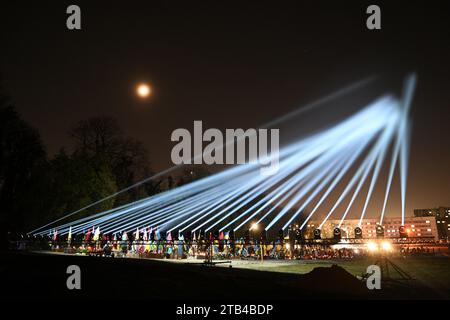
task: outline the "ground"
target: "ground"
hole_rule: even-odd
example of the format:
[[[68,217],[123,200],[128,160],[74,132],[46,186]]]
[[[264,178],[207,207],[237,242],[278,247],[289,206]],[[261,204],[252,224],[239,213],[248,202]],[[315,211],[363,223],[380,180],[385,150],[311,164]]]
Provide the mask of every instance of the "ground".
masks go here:
[[[339,299],[381,299],[450,298],[450,261],[448,257],[393,259],[393,261],[416,279],[407,283],[403,282],[384,283],[380,291],[369,291],[363,282],[354,277],[362,274],[368,266],[374,262],[374,258],[351,261],[264,261],[233,261],[232,268],[225,264],[218,267],[208,267],[197,264],[193,261],[162,261],[142,259],[120,259],[10,252],[2,255],[0,259],[4,293],[10,298],[29,298],[33,299],[62,298],[133,298],[183,301],[198,300],[251,300],[320,299],[324,298]],[[66,267],[72,264],[80,265],[82,275],[82,289],[78,291],[69,291],[66,286]],[[334,263],[341,267],[331,267]]]

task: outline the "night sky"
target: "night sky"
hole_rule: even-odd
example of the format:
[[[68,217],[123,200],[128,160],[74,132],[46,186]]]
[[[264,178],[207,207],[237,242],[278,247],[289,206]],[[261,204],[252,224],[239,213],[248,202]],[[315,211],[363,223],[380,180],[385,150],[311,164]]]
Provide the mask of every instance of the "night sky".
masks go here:
[[[158,171],[170,167],[171,133],[176,128],[192,128],[194,120],[203,120],[204,127],[231,128],[256,127],[323,96],[368,76],[378,75],[378,82],[367,89],[370,96],[382,86],[398,86],[408,72],[417,71],[419,81],[412,109],[413,128],[408,189],[407,212],[411,214],[413,208],[450,205],[450,160],[449,11],[444,1],[390,1],[390,5],[379,1],[309,1],[305,4],[247,2],[185,1],[181,4],[170,1],[90,1],[36,1],[32,3],[2,4],[1,81],[4,89],[25,119],[39,129],[50,156],[69,143],[68,130],[78,121],[92,116],[105,115],[116,117],[126,133],[144,142],[149,152],[153,170]],[[366,7],[373,3],[380,5],[382,12],[382,30],[370,31],[366,29]],[[82,12],[82,31],[66,30],[66,7],[71,4],[80,5]],[[154,92],[152,98],[145,102],[134,96],[134,86],[141,81],[150,82]],[[331,116],[324,114],[322,120]]]

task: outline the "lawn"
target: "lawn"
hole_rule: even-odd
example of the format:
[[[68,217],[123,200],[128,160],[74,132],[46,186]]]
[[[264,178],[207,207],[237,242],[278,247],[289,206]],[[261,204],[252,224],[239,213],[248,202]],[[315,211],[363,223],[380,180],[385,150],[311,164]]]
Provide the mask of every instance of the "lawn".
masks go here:
[[[409,257],[407,258],[391,258],[391,261],[414,278],[413,286],[422,286],[443,298],[450,298],[450,257]],[[347,261],[288,261],[282,261],[278,262],[270,261],[262,263],[242,264],[235,264],[234,267],[266,271],[305,274],[318,267],[329,267],[335,263],[346,270],[354,276],[361,276],[366,270],[368,266],[375,263],[376,257],[369,258]],[[393,279],[400,279],[401,277],[390,267],[390,274]]]

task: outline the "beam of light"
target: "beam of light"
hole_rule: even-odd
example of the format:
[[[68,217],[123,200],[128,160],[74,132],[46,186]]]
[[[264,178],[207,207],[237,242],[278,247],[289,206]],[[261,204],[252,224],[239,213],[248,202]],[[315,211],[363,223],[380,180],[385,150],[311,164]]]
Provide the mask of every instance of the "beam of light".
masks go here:
[[[130,222],[125,224],[115,225],[114,230],[118,230],[126,228],[129,229],[133,229],[140,225],[146,225],[159,222],[167,216],[180,215],[183,213],[188,213],[190,214],[194,211],[202,208],[212,202],[223,201],[223,197],[222,194],[236,190],[234,183],[242,183],[246,181],[254,181],[255,179],[251,174],[247,174],[236,180],[233,180],[220,186],[208,191],[206,194],[202,194],[197,197],[185,200],[171,206],[169,211],[165,208],[149,214],[145,214],[141,219],[134,219]]]
[[[401,132],[404,130],[399,130],[399,134],[397,134],[397,137],[392,153],[388,177],[384,199],[381,214],[379,224],[382,225],[383,223],[385,213],[387,205],[389,195],[393,178],[400,148],[401,143],[400,142],[402,136]]]
[[[249,221],[282,195],[289,190],[296,189],[300,187],[304,184],[304,179],[306,175],[303,169],[300,172],[296,174],[289,180],[285,181],[282,185],[278,187],[245,211],[223,227],[221,227],[219,231],[223,231],[225,230],[237,221],[241,219],[257,208],[259,208],[243,221],[239,227],[235,229],[235,231],[241,226]]]
[[[370,138],[385,126],[386,119],[388,119],[395,110],[395,106],[393,106],[393,99],[389,96],[377,100],[368,107],[349,120],[356,120],[358,125],[361,123],[369,123],[362,128],[355,123],[350,132],[346,132],[346,135],[334,146],[343,148],[348,144],[355,140],[366,138],[370,133]],[[266,231],[281,218],[292,206],[294,201],[299,201],[301,197],[297,194],[288,204],[271,222],[266,228]],[[289,221],[289,224],[300,211],[298,209],[297,212],[293,215]],[[315,194],[321,191],[316,189]],[[302,211],[306,205],[302,205]],[[283,229],[287,227],[287,223]],[[376,109],[375,113],[372,112]],[[323,187],[326,186],[322,183]]]
[[[266,197],[248,209],[242,214],[237,217],[225,226],[221,227],[219,231],[224,231],[236,222],[243,218],[253,210],[259,206],[260,207],[249,216],[240,224],[233,230],[236,231],[241,227],[249,222],[253,218],[256,216],[263,210],[273,202],[288,191],[287,194],[292,193],[298,190],[304,183],[304,181],[300,181],[291,185],[291,181],[289,181],[289,186],[286,186],[281,189],[277,189],[278,193],[277,191],[272,197]],[[259,205],[263,204],[262,206]]]
[[[343,161],[339,162],[333,162],[334,166],[330,166],[326,168],[320,173],[315,176],[305,185],[304,185],[302,189],[297,192],[293,198],[289,201],[272,221],[266,228],[266,231],[281,218],[285,214],[296,204],[318,183],[322,180],[326,182],[334,176],[341,167]],[[261,223],[273,210],[273,208],[257,221],[257,223]],[[329,171],[330,169],[334,169],[330,172]]]
[[[99,218],[105,216],[106,216],[120,210],[133,206],[133,203],[128,203],[118,207],[102,212],[95,214],[91,216],[85,217],[78,220],[76,221],[79,223],[89,220],[89,221],[94,218]],[[68,233],[68,231],[73,223],[74,222],[69,222],[58,227],[58,231],[60,235]],[[40,232],[34,234],[36,235],[44,235],[48,234],[48,230],[47,230]],[[141,202],[145,201],[147,199],[141,199],[143,200],[138,200]]]
[[[365,86],[374,81],[377,77],[373,76],[359,81],[351,85],[341,89],[329,95],[315,101],[301,108],[299,108],[275,120],[265,124],[265,127],[272,127],[281,123],[285,122],[285,121],[311,110],[312,110],[324,104],[337,99],[358,89]]]
[[[404,225],[405,216],[406,196],[407,175],[408,167],[409,148],[410,132],[410,126],[405,124],[406,128],[403,141],[401,146],[400,153],[400,177],[401,187],[402,221],[402,225]],[[407,124],[407,120],[417,80],[417,76],[415,74],[411,74],[406,80],[405,85],[403,96],[403,122]]]
[[[374,148],[368,156],[364,162],[348,184],[328,216],[334,211],[343,200],[348,193],[362,174],[362,177],[359,182],[344,213],[341,219],[338,227],[341,227],[354,202],[362,187],[368,175],[375,163],[375,161],[378,157],[379,152],[381,152],[381,148]],[[322,226],[326,221],[325,219]]]
[[[168,202],[174,202],[177,198],[186,197],[191,194],[197,193],[214,185],[221,185],[224,181],[228,181],[249,171],[259,169],[260,165],[255,162],[250,162],[250,163],[225,170],[217,174],[191,183],[187,185],[158,194],[139,201],[149,201],[145,203],[155,203],[161,206],[160,203],[164,198]],[[295,152],[299,152],[314,142],[313,138],[307,138],[299,142],[294,143],[284,148],[280,151],[280,157],[284,157],[292,154]],[[114,215],[114,217],[119,216],[120,219],[131,219],[134,215],[142,213],[142,210],[138,210],[140,207],[136,207],[135,204],[131,204],[130,209]],[[323,139],[326,139],[327,135],[325,134],[318,135]],[[109,214],[105,219],[101,218],[101,222],[111,217]],[[87,224],[97,222],[93,220],[85,223]],[[78,222],[72,222],[67,225],[70,225]],[[46,234],[48,230],[41,231]]]
[[[268,230],[280,219],[310,191],[320,180],[317,177],[313,179],[289,201],[273,220],[267,225],[266,230]],[[299,209],[303,210],[311,200],[311,196],[315,196],[333,178],[345,164],[345,161],[343,161],[334,167],[332,172],[323,179],[319,185],[313,192],[310,196],[302,205]],[[363,143],[358,149],[359,153],[365,148]],[[343,149],[347,152],[352,149]],[[352,157],[358,152],[353,153],[351,157]],[[344,152],[345,155],[349,155],[348,154]]]
[[[346,155],[345,153],[335,154],[336,150],[331,150],[324,156],[319,160],[311,164],[308,173],[308,175],[313,177],[305,187],[303,184],[298,184],[293,188],[286,194],[270,209],[255,223],[260,223],[267,217],[276,209],[296,192],[297,192],[300,187],[304,187],[301,191],[296,194],[295,198],[290,200],[286,206],[284,206],[283,210],[287,207],[291,208],[294,204],[309,192],[312,187],[316,185],[319,181],[323,179],[327,174],[333,176],[335,171],[336,171],[340,168],[339,165],[343,165]],[[247,219],[234,229],[235,232],[242,227],[249,219]],[[315,175],[311,175],[317,171],[320,171]],[[330,170],[334,168],[333,172]],[[322,168],[323,165],[326,168]]]
[[[175,170],[184,166],[184,164],[180,164],[168,168],[160,172],[127,187],[116,192],[108,196],[93,202],[90,204],[67,214],[29,232],[27,234],[38,234],[38,231],[55,224],[77,214],[115,197],[155,179],[160,178],[170,173]],[[293,117],[316,108],[328,102],[338,98],[368,84],[373,81],[376,77],[370,77],[348,86],[324,98],[322,98],[308,105],[261,126],[259,128],[267,128],[286,121]],[[195,160],[203,157],[203,153],[192,156],[191,163],[195,163]],[[222,144],[222,149],[226,145]]]
[[[243,183],[237,190],[234,186],[234,190],[230,193],[226,193],[220,198],[202,210],[192,215],[192,212],[188,212],[175,217],[176,219],[180,219],[189,214],[189,217],[177,225],[168,230],[171,231],[179,229],[181,232],[185,230],[198,223],[198,220],[194,220],[194,219],[198,217],[202,218],[204,213],[210,211],[210,213],[222,207],[228,203],[239,197],[242,193],[247,191],[256,185],[256,183],[261,180],[257,179],[250,184],[247,180],[247,183]],[[195,221],[182,228],[182,226],[193,220]]]
[[[102,228],[114,223],[117,224],[121,221],[129,219],[137,218],[141,215],[147,211],[157,210],[158,208],[160,212],[162,209],[167,210],[167,209],[180,204],[174,203],[178,197],[176,197],[169,199],[165,199],[165,197],[161,197],[158,202],[152,201],[148,201],[142,202],[138,201],[138,203],[132,207],[113,214],[86,222],[82,224],[77,224],[74,230],[81,230],[87,226],[97,225],[101,225]],[[195,194],[192,199],[196,198],[199,194]],[[107,230],[101,229],[105,231]],[[103,222],[108,221],[105,223]]]
[[[387,116],[392,112],[392,108],[389,102],[393,99],[389,97],[383,97],[356,115],[344,122],[344,125],[338,126],[332,130],[335,139],[331,141],[333,145],[343,146],[359,138],[365,137],[370,133],[372,135],[384,126],[382,119]],[[362,128],[361,129],[360,123],[365,120],[365,121],[370,123]],[[343,138],[338,134],[341,130],[341,136],[344,131],[345,133]],[[324,144],[320,144],[320,146],[324,146],[331,147],[325,143]],[[275,223],[277,218],[272,222]],[[268,227],[272,226],[272,224]]]
[[[384,159],[387,151],[387,145],[386,147],[382,149],[381,153],[378,156],[376,164],[373,172],[371,181],[364,204],[361,214],[360,220],[359,221],[358,226],[361,227],[367,208],[373,192],[373,190],[377,181],[383,162]]]
[[[355,190],[348,206],[340,222],[339,226],[340,228],[351,207],[367,177],[376,159],[380,153],[383,148],[386,148],[386,146],[389,142],[393,130],[392,125],[386,127],[374,146],[373,147],[351,179],[338,199],[334,205],[320,225],[319,228],[320,230],[331,215],[345,198],[356,182],[362,174],[363,176],[360,181]]]
[[[192,193],[202,191],[198,185],[203,186],[203,190],[208,187],[213,183],[205,184],[209,180],[215,181],[215,185],[223,186],[223,181],[232,179],[234,176],[238,176],[244,172],[257,168],[259,167],[253,164],[246,164],[248,165],[232,168],[220,173],[189,184],[176,189],[165,192],[148,198],[150,203],[151,201],[158,203],[162,201],[162,199],[167,198],[170,202],[174,202],[177,197],[187,196]],[[283,149],[280,154],[283,156],[288,155],[296,151],[302,150],[309,143],[311,143],[310,139],[306,139],[306,141],[302,141],[291,145]],[[131,206],[131,208],[123,212],[117,214],[125,219],[129,219],[143,210],[138,210],[141,206]],[[85,223],[87,224],[97,222],[96,220]],[[147,200],[146,199],[138,201],[141,203]],[[187,192],[180,192],[184,189],[187,189]],[[112,216],[110,215],[104,219],[110,218]],[[223,180],[218,180],[220,178]]]
[[[337,152],[343,153],[341,150],[334,150],[332,147],[331,151],[326,154],[322,155],[322,157],[317,160],[309,165],[308,167],[303,169],[298,173],[290,180],[285,183],[285,187],[281,186],[262,199],[250,208],[245,211],[244,213],[237,217],[228,224],[221,228],[221,231],[225,229],[235,222],[243,217],[257,207],[263,203],[265,204],[261,207],[251,215],[242,223],[236,228],[233,230],[237,231],[243,225],[255,216],[262,210],[269,205],[289,189],[306,177],[316,171],[322,166],[331,161],[332,164],[335,165],[336,155],[337,157]],[[317,181],[323,178],[324,174],[329,170],[327,169],[319,173],[318,172]],[[266,214],[263,218],[258,221],[258,223],[263,220],[266,216]],[[296,187],[296,189],[301,186],[300,185]],[[269,213],[273,211],[270,209]]]
[[[181,198],[178,202],[174,202],[162,207],[157,210],[152,209],[144,208],[142,214],[137,215],[133,212],[133,216],[126,217],[127,219],[132,218],[138,223],[144,219],[154,216],[160,216],[157,214],[164,213],[169,214],[175,210],[179,209],[184,207],[191,208],[195,207],[214,198],[214,196],[231,185],[229,182],[219,186],[215,186],[211,189],[203,192],[198,193],[188,198]],[[249,175],[248,173],[242,177],[248,177]]]
[[[300,189],[299,188],[303,186],[302,184],[298,184],[287,193],[271,208],[255,223],[259,223],[258,224],[262,221],[268,216],[275,210],[283,203],[288,199],[296,192]],[[234,231],[238,231],[243,225],[247,223],[249,219],[243,222],[234,229]]]
[[[225,208],[215,215],[211,217],[201,224],[194,229],[194,231],[204,226],[213,220],[218,218],[223,215],[216,223],[207,227],[206,231],[210,230],[213,227],[218,223],[235,212],[240,208],[247,204],[266,191],[274,185],[284,179],[289,175],[296,169],[293,162],[297,157],[294,156],[290,163],[283,163],[287,166],[287,170],[283,171],[279,170],[277,174],[271,177],[264,183],[260,186],[243,196],[237,201],[233,202],[232,204]]]
[[[364,144],[353,153],[350,158],[345,164],[345,165],[334,179],[320,199],[300,227],[300,229],[304,229],[303,228],[323,202],[334,189],[335,187],[341,180],[361,154],[365,147],[369,143],[370,139],[368,139]],[[295,218],[299,214],[303,211],[306,207],[317,195],[319,191],[316,188],[317,192],[312,193],[303,206],[297,210],[283,227],[285,230],[289,225]],[[318,189],[320,190],[327,185],[325,183],[322,188]]]
[[[339,137],[336,138],[336,134],[335,130],[330,130],[333,131],[326,134],[320,134],[316,139],[310,138],[314,143],[308,152],[308,149],[303,150],[303,154],[298,153],[293,155],[297,163],[297,166],[300,166],[306,163],[320,155],[320,154],[334,145],[339,141]],[[281,166],[285,165],[285,160],[283,160],[280,165]],[[199,213],[191,217],[193,219],[201,213]],[[184,228],[185,229],[195,224],[195,222],[190,225]],[[176,229],[180,227],[179,225],[171,229]],[[319,143],[319,148],[315,147]]]
[[[354,120],[360,119],[365,116],[366,118],[370,114],[375,114],[383,112],[383,106],[380,104],[376,104],[371,107],[367,108],[361,112],[356,115],[345,121],[339,126],[329,131],[324,134],[318,136],[322,138],[322,140],[325,138],[330,138],[330,135],[333,136],[341,130],[343,132],[350,132],[355,129],[357,124],[359,125],[359,122]],[[227,178],[234,173],[247,170],[250,165],[251,164],[240,166],[230,169],[225,172],[217,174],[217,175],[200,180],[190,185],[192,190],[196,183],[203,185],[204,187],[208,186],[207,182],[208,183],[214,182],[221,178]],[[174,197],[176,193],[180,193],[184,191],[182,186],[181,188],[177,188],[174,192],[167,192],[166,196],[170,197]],[[324,143],[320,143],[316,149],[321,150],[319,149],[325,150],[328,146],[325,139]],[[305,139],[308,141],[315,139]],[[209,178],[211,178],[212,181],[209,181]],[[289,149],[290,148],[285,148],[284,150]],[[320,151],[317,152],[319,155]]]
[[[410,131],[410,127],[408,126],[405,134],[403,142],[401,146],[400,155],[400,162],[401,184],[401,201],[402,209],[401,207],[402,221],[402,225],[404,225],[405,217],[406,195],[407,176],[408,166],[409,149]]]
[[[395,145],[390,168],[394,167],[399,156],[402,199],[402,223],[404,222],[407,167],[409,148],[409,128],[407,116],[415,83],[415,76],[411,76],[406,83],[403,98],[403,116],[399,116],[399,106],[396,100],[387,95],[377,99],[359,112],[331,128],[303,139],[280,150],[280,173],[270,177],[260,177],[257,173],[263,164],[257,161],[234,167],[169,191],[68,223],[59,226],[59,235],[71,230],[75,233],[93,225],[105,232],[132,230],[136,227],[154,226],[171,231],[195,227],[194,231],[204,227],[209,230],[217,226],[222,230],[244,219],[235,230],[236,231],[273,203],[276,204],[255,223],[260,223],[287,200],[288,202],[268,225],[266,231],[290,211],[292,207],[310,192],[309,196],[295,213],[287,217],[289,221],[283,226],[284,230],[306,206],[325,190],[302,226],[309,220],[353,166],[361,153],[378,134],[399,125],[396,136],[401,146]],[[381,147],[372,149],[369,153],[374,156],[366,158],[320,226],[321,227],[356,184],[360,180],[342,220],[346,217],[347,213],[374,165],[372,179],[361,216],[363,218],[374,187],[378,178],[391,138]],[[394,170],[390,169],[381,218],[383,219]],[[269,124],[269,126],[297,115],[304,111],[296,111]],[[138,183],[143,183],[168,172],[164,171]],[[219,227],[228,216],[232,220],[224,226]],[[54,221],[36,230],[42,230],[56,222]],[[242,213],[237,212],[248,205],[251,205]],[[349,152],[351,146],[359,151]],[[100,200],[105,201],[119,193]],[[336,160],[334,168],[329,164]],[[71,214],[81,212],[85,207]],[[239,179],[246,175],[248,179]],[[62,221],[66,216],[56,220]]]
[[[258,210],[254,211],[248,218],[235,229],[235,231],[250,220],[265,208],[289,190],[292,190],[292,188],[298,188],[304,184],[304,179],[314,173],[318,174],[319,179],[329,171],[336,163],[336,159],[330,162],[326,168],[319,172],[319,165],[324,163],[318,164],[319,160],[309,164],[309,166],[301,170],[288,180],[267,195],[234,219],[223,227],[221,227],[219,231],[223,231],[237,221],[241,219],[258,207],[261,206]],[[324,160],[331,160],[324,157],[319,158]]]
[[[317,229],[322,229],[324,225],[337,208],[345,198],[353,187],[359,177],[363,174],[363,175],[357,187],[354,192],[348,205],[339,224],[339,228],[340,228],[351,207],[367,177],[367,176],[371,169],[375,161],[376,157],[372,157],[371,161],[368,163],[363,163],[347,185],[336,202],[325,217]]]
[[[190,217],[182,221],[177,227],[173,227],[167,231],[172,231],[178,229],[181,231],[183,231],[188,228],[197,223],[205,217],[226,205],[227,203],[231,202],[235,199],[239,198],[243,193],[247,192],[256,186],[263,180],[265,180],[260,177],[255,177],[255,179],[250,185],[247,180],[247,182],[243,182],[241,187],[236,190],[236,187],[232,188],[232,192],[224,195],[217,200],[213,202],[202,210],[193,215],[192,216],[192,211],[184,212],[166,218],[162,220],[158,221],[158,223],[164,222],[160,229],[165,229],[165,228],[186,216]],[[182,228],[180,227],[192,220],[194,221],[186,227]],[[194,220],[195,218],[198,217],[198,219]]]
[[[299,152],[309,144],[307,143],[311,143],[310,139],[306,139],[306,141],[301,141],[284,148],[280,154],[283,156],[289,155],[296,151]],[[129,220],[132,218],[138,218],[147,212],[142,210],[136,211],[135,208],[130,209],[134,212],[127,212],[127,215],[119,217],[118,219],[125,220],[125,219]],[[233,173],[234,169],[230,169],[231,172],[227,172],[226,178],[229,180],[235,178],[229,174]],[[198,191],[193,187],[195,187],[195,183],[188,185],[192,188],[189,189]],[[222,188],[219,190],[222,192],[223,183],[218,187]],[[218,176],[224,175],[223,173],[216,175],[216,181]],[[240,170],[240,174],[241,173],[246,171]],[[186,196],[184,193],[182,196]],[[174,198],[174,195],[171,196]],[[235,183],[237,182],[239,181],[235,181]],[[254,167],[257,168],[259,167]],[[191,201],[193,200],[188,200]]]
[[[137,218],[145,212],[160,209],[158,212],[160,212],[161,208],[165,210],[179,206],[183,203],[186,204],[198,200],[202,193],[195,194],[193,187],[189,193],[179,193],[175,194],[170,192],[166,192],[162,194],[159,194],[151,198],[150,200],[146,199],[135,202],[135,205],[119,212],[97,219],[91,220],[82,224],[77,225],[76,230],[81,230],[87,226],[98,225],[103,223],[106,219],[109,222],[103,226],[113,223],[117,224],[121,221]],[[217,192],[223,185],[215,186],[212,190]],[[181,197],[183,198],[178,204],[176,200]],[[184,199],[189,195],[194,195],[190,198]],[[205,195],[212,191],[210,190],[205,192]],[[80,220],[73,223],[80,223]]]
[[[37,231],[41,230],[58,222],[68,218],[76,214],[86,210],[103,202],[107,200],[111,199],[123,193],[155,179],[163,177],[175,169],[184,166],[182,165],[178,165],[160,172],[145,179],[132,185],[117,192],[92,203],[79,209],[52,221],[44,225],[29,232],[28,234],[37,234]],[[197,184],[202,184],[202,185],[213,182],[220,183],[220,178],[225,179],[231,174],[238,174],[243,171],[249,170],[253,167],[257,167],[259,165],[256,163],[253,163],[242,166],[237,166],[209,177],[192,182],[193,185],[185,185],[178,188],[170,190],[165,192],[165,194],[172,195],[175,193],[179,193],[187,191],[191,188]],[[194,159],[199,157],[203,155],[198,155],[192,158]],[[154,197],[155,196],[151,196],[146,199]]]

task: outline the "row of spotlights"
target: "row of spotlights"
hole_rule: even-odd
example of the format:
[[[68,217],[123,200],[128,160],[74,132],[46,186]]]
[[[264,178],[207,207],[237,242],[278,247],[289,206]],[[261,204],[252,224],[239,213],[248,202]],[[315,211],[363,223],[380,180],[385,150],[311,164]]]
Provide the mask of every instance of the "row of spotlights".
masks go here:
[[[377,225],[376,229],[376,233],[377,237],[384,237],[384,227],[380,225]],[[362,233],[362,229],[359,227],[355,227],[354,232],[355,238],[360,239],[363,237]],[[342,235],[341,229],[339,228],[334,228],[333,233],[333,237],[336,238],[340,239]],[[399,229],[399,233],[400,237],[405,238],[408,236],[408,235],[404,226],[400,226]],[[314,237],[314,239],[321,239],[321,230],[319,229],[314,229],[313,233]]]

